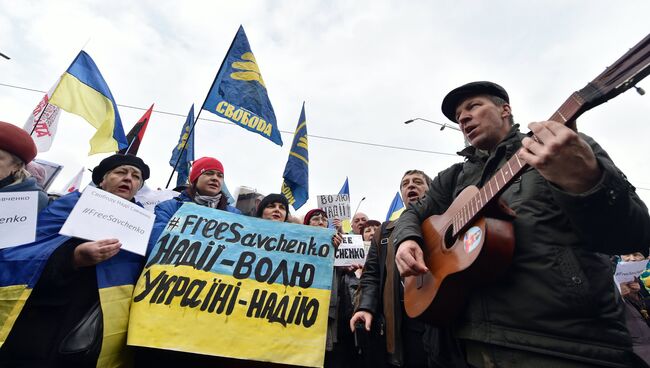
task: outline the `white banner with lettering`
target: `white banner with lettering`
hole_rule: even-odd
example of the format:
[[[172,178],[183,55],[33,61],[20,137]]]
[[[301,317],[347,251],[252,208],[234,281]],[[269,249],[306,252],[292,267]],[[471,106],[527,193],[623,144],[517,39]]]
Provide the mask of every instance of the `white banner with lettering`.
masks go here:
[[[96,241],[97,240],[116,238],[123,244],[121,248],[141,255],[145,255],[149,238],[153,225],[155,217],[153,213],[131,202],[95,187],[88,186],[83,192],[79,200],[71,212],[59,233],[65,235]]]
[[[38,192],[10,192],[0,193],[0,248],[4,248],[29,243],[34,241],[37,221],[38,201]]]

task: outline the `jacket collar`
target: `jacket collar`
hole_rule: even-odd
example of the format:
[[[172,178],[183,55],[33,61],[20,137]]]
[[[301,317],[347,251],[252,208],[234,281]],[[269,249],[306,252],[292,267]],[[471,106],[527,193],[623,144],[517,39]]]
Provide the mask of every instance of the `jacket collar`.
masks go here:
[[[516,150],[520,144],[522,132],[521,134],[519,130],[519,124],[514,124],[506,136],[497,146],[493,152],[497,152],[505,148],[508,155]],[[491,154],[486,151],[478,149],[472,146],[468,146],[456,153],[471,162],[485,162]]]

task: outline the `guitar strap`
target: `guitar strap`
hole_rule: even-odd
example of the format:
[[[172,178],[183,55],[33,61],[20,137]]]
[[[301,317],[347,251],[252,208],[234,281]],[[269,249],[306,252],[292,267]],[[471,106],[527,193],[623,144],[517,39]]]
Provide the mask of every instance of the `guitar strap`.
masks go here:
[[[396,322],[399,317],[401,320],[401,312],[395,304],[396,296],[399,291],[396,284],[395,248],[393,242],[392,229],[395,225],[391,223],[390,232],[386,246],[386,258],[385,262],[386,276],[386,281],[384,285],[383,296],[383,305],[384,315],[387,317],[385,321],[386,325],[386,344],[388,353],[393,354],[396,352],[396,345],[402,343],[396,337]]]

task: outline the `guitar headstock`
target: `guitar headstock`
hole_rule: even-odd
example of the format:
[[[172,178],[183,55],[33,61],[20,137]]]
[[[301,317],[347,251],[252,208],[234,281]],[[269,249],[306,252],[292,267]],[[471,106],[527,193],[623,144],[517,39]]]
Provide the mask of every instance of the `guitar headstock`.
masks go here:
[[[650,73],[650,34],[631,49],[591,82],[577,93],[584,102],[584,111],[599,105],[617,96],[632,87]]]

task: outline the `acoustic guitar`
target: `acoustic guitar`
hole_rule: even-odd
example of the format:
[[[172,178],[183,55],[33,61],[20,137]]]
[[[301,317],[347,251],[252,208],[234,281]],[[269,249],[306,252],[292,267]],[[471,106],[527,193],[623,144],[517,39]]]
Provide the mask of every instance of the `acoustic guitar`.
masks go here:
[[[504,274],[511,261],[515,244],[512,220],[514,213],[499,200],[500,194],[514,182],[528,167],[515,153],[483,187],[469,186],[461,192],[444,214],[431,216],[422,223],[424,261],[430,271],[420,276],[411,276],[404,279],[404,302],[407,315],[440,326],[448,325],[465,306],[468,291],[496,280]],[[575,119],[583,113],[615,97],[633,86],[650,73],[650,35],[648,35],[584,88],[572,94],[552,116],[549,120],[563,123],[575,130]]]

